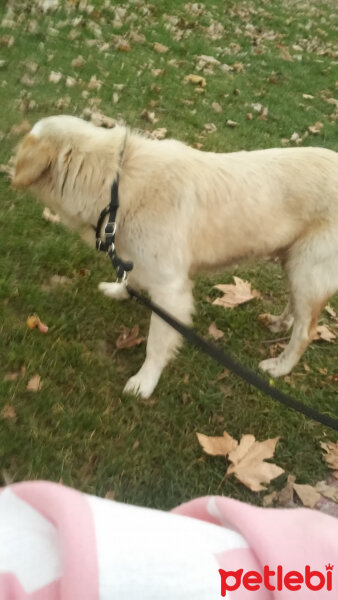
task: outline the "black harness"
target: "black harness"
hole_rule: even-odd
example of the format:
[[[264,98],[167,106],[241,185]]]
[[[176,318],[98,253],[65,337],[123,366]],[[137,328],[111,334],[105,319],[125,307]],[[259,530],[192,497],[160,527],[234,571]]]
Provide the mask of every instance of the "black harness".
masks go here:
[[[95,231],[96,239],[96,249],[107,253],[111,260],[116,273],[118,282],[124,281],[126,277],[126,273],[133,269],[133,263],[129,261],[123,261],[117,254],[115,250],[116,217],[119,206],[118,192],[119,180],[119,172],[118,172],[113,182],[111,189],[111,198],[110,202],[101,212],[99,216]],[[103,223],[108,214],[108,219],[104,231],[104,239],[101,238],[101,231]],[[126,143],[126,137],[124,143],[119,160],[119,170],[121,165]]]

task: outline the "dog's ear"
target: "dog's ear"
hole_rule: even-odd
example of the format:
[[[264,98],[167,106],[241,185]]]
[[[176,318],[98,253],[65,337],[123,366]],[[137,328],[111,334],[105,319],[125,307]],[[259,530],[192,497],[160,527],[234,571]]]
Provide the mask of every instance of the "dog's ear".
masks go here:
[[[28,134],[19,146],[16,158],[15,172],[12,181],[12,185],[17,188],[28,187],[37,181],[49,167],[51,163],[53,155],[51,144],[40,138],[30,134]]]

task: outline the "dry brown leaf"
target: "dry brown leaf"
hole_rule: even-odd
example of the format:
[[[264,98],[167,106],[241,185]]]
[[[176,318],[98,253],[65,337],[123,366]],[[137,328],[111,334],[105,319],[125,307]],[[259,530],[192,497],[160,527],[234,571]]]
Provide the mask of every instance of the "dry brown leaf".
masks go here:
[[[28,317],[26,322],[29,329],[32,330],[36,328],[38,328],[40,332],[44,334],[48,332],[48,326],[40,320],[40,318],[36,314]]]
[[[278,493],[275,491],[272,492],[264,496],[263,499],[262,503],[263,507],[271,507],[278,499]]]
[[[22,135],[26,133],[31,130],[31,125],[28,120],[23,120],[20,124],[14,125],[12,127],[10,131],[11,136],[12,135]]]
[[[336,335],[325,325],[319,325],[318,327],[317,325],[315,340],[323,340],[328,342],[333,343],[336,338]]]
[[[59,83],[59,82],[62,78],[63,77],[62,73],[53,71],[52,70],[48,78],[49,82],[56,84]]]
[[[131,49],[130,43],[123,39],[120,39],[117,43],[115,47],[118,51],[125,52],[129,52]]]
[[[190,74],[184,77],[184,83],[192,83],[192,84],[201,86],[203,88],[207,87],[206,86],[206,79],[200,75]]]
[[[238,126],[238,122],[234,121],[230,119],[229,118],[226,122],[226,125],[229,127],[233,128],[237,126]]]
[[[42,386],[40,374],[37,374],[31,378],[28,382],[26,388],[27,391],[34,392],[34,393],[40,391]]]
[[[141,118],[151,123],[155,123],[158,122],[159,119],[156,117],[155,112],[147,111],[149,110],[145,109],[141,112]]]
[[[208,133],[213,133],[218,130],[217,129],[216,125],[213,123],[208,123],[204,124],[204,130]]]
[[[52,275],[54,276],[51,276],[48,282],[49,283],[43,284],[41,285],[41,289],[44,291],[49,291],[57,287],[58,286],[67,285],[71,283],[72,281],[69,277],[57,275]]]
[[[86,60],[84,59],[82,55],[78,55],[76,58],[71,61],[71,66],[74,68],[79,68],[85,65],[86,64]]]
[[[256,290],[251,288],[251,283],[243,280],[235,276],[234,278],[235,284],[219,284],[213,287],[223,292],[224,296],[220,298],[215,299],[212,304],[222,306],[226,308],[233,308],[241,304],[249,301],[255,298],[261,298],[261,294]]]
[[[273,479],[284,473],[284,469],[272,463],[265,462],[265,460],[273,456],[279,437],[260,442],[256,441],[252,434],[243,435],[238,446],[234,450],[229,453],[229,459],[233,464],[228,467],[227,472],[228,475],[233,474],[247,487],[253,491],[260,491],[267,488],[262,483],[269,483]]]
[[[42,216],[46,221],[54,223],[58,223],[60,222],[60,218],[59,215],[55,214],[52,213],[48,207],[45,207],[43,211]]]
[[[220,114],[221,112],[222,114],[222,106],[217,102],[213,102],[211,105],[211,106],[214,111],[215,112]]]
[[[238,446],[238,442],[233,438],[224,430],[223,436],[219,436],[215,437],[205,435],[201,433],[196,434],[199,442],[205,452],[210,455],[215,456],[223,456],[225,457]]]
[[[145,341],[145,337],[139,337],[139,326],[135,325],[132,330],[122,325],[119,329],[120,334],[116,340],[115,344],[118,349],[124,349],[131,348],[140,344]]]
[[[334,501],[334,502],[338,504],[338,489],[337,485],[330,485],[326,482],[325,481],[321,481],[316,484],[315,488],[317,492],[318,492],[323,496]]]
[[[153,48],[156,52],[161,53],[165,53],[167,52],[169,48],[166,46],[158,42],[156,42],[153,44]]]
[[[293,506],[294,504],[293,499],[294,495],[294,491],[293,486],[296,480],[296,478],[294,475],[290,474],[287,478],[287,482],[284,488],[279,492],[278,493],[278,501],[277,499],[278,506],[288,507],[289,506]]]
[[[214,321],[209,327],[208,332],[211,337],[215,340],[222,339],[220,338],[224,337],[224,332],[217,328],[217,327]]]
[[[283,60],[291,62],[293,61],[293,59],[287,46],[281,45],[279,47],[280,52],[280,56]]]
[[[8,404],[6,404],[2,409],[0,414],[3,419],[6,419],[14,421],[16,420],[16,413],[14,407]]]
[[[91,90],[100,90],[100,87],[101,89],[103,83],[101,80],[97,79],[95,75],[93,75],[90,79],[90,80],[87,87]]]
[[[337,315],[335,311],[331,305],[329,304],[327,304],[324,309],[332,318],[336,318]]]
[[[319,134],[321,131],[323,127],[323,123],[322,123],[318,121],[313,125],[308,127],[308,130],[313,134]]]
[[[329,442],[320,442],[320,445],[322,449],[327,453],[323,455],[322,456],[328,465],[329,469],[337,470],[338,468],[338,441],[337,443]]]
[[[320,494],[313,486],[309,485],[303,485],[294,483],[293,488],[304,506],[310,508],[314,508],[320,498]]]

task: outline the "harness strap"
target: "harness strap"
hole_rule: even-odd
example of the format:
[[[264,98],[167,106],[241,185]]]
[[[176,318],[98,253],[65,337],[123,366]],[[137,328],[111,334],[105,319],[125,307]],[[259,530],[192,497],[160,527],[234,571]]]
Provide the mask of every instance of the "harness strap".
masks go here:
[[[133,267],[133,263],[129,261],[123,261],[117,254],[115,250],[116,217],[119,206],[118,190],[119,186],[119,175],[122,161],[126,145],[128,131],[126,130],[124,141],[120,154],[117,174],[113,182],[111,189],[111,196],[110,203],[101,212],[99,216],[95,232],[96,236],[96,249],[107,253],[111,260],[117,276],[117,280],[120,281],[124,280],[127,272],[131,271]],[[101,231],[103,223],[108,214],[108,219],[104,231],[104,239],[101,239]]]

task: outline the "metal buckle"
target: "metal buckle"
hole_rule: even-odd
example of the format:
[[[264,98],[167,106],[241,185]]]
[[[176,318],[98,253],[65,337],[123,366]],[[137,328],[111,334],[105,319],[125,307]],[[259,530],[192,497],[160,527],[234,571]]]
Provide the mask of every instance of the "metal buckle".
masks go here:
[[[116,232],[116,222],[107,222],[104,231],[106,235],[114,236]]]

